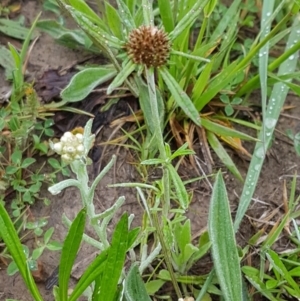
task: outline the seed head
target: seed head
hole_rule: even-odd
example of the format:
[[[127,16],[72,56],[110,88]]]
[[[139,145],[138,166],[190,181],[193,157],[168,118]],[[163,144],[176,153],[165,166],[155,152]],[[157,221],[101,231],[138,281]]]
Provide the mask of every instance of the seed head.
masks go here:
[[[133,30],[130,32],[128,41],[125,46],[126,51],[133,61],[133,62],[137,64],[146,65],[147,68],[152,67],[159,67],[166,64],[167,60],[169,56],[171,46],[167,35],[164,31],[156,27],[143,25],[138,28]]]

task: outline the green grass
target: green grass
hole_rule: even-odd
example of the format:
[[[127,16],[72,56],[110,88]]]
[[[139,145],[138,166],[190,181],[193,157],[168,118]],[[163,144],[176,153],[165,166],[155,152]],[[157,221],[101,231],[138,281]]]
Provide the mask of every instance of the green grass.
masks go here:
[[[9,128],[12,134],[11,140],[2,140],[2,147],[16,141],[13,154],[1,168],[9,174],[17,174],[17,180],[21,183],[23,173],[33,162],[28,159],[25,152],[34,141],[33,150],[48,152],[42,145],[43,134],[51,133],[47,124],[38,127],[42,132],[39,136],[25,130],[32,127],[32,115],[23,113],[30,103],[36,121],[47,116],[53,110],[72,110],[68,105],[83,100],[98,85],[107,83],[107,94],[120,95],[120,87],[137,98],[143,115],[135,115],[136,129],[111,143],[120,144],[135,153],[137,169],[142,175],[140,183],[118,183],[110,187],[134,187],[144,210],[141,227],[130,230],[133,215],[124,215],[116,225],[113,237],[109,241],[107,226],[125,201],[123,197],[118,198],[113,206],[104,212],[96,212],[93,201],[96,187],[116,161],[114,156],[90,185],[87,169],[88,153],[92,146],[94,137],[91,133],[92,120],[88,122],[81,137],[69,141],[68,149],[84,148],[80,159],[68,163],[76,176],[52,185],[48,191],[55,194],[72,185],[80,190],[83,208],[73,222],[63,217],[64,222],[70,229],[62,250],[58,287],[53,290],[56,300],[75,300],[89,287],[86,293],[94,300],[116,300],[123,294],[127,300],[150,299],[154,296],[158,299],[172,300],[191,296],[198,301],[218,296],[223,301],[255,300],[258,293],[269,300],[282,300],[300,297],[297,279],[300,275],[297,255],[300,243],[300,236],[296,220],[300,214],[297,208],[300,197],[296,195],[297,177],[291,182],[290,191],[284,191],[286,209],[280,220],[267,233],[259,229],[242,249],[234,239],[254,195],[267,151],[271,145],[275,128],[289,90],[300,96],[299,83],[293,79],[299,75],[298,54],[300,47],[299,1],[263,1],[261,9],[254,0],[246,2],[234,0],[228,8],[214,0],[159,1],[152,6],[149,1],[117,0],[117,7],[96,0],[97,10],[93,9],[83,0],[47,0],[43,5],[59,15],[60,10],[75,20],[81,30],[71,31],[56,21],[43,20],[35,22],[25,41],[21,52],[10,46],[15,68],[12,78],[14,86],[10,104],[0,111],[2,117],[1,129]],[[25,56],[34,25],[71,47],[82,47],[88,51],[106,56],[109,64],[85,68],[77,73],[61,93],[61,102],[40,108],[24,80],[22,69]],[[190,159],[189,166],[195,166],[194,141],[204,137],[208,158],[212,151],[218,159],[238,180],[243,187],[236,215],[232,218],[222,171],[204,177],[213,176],[215,181],[211,197],[207,228],[195,242],[192,238],[191,220],[185,217],[193,197],[185,184],[196,179],[181,180],[180,165],[183,159]],[[137,63],[127,51],[130,33],[143,31],[142,24],[151,27],[148,41],[158,30],[154,25],[165,32],[170,46],[168,60],[158,66]],[[18,233],[5,207],[2,203],[0,209],[0,235],[34,299],[42,300],[29,271],[30,256],[24,256]],[[98,248],[102,252],[86,270],[70,297],[67,296],[70,272],[79,247],[83,240]],[[262,124],[258,125],[242,119],[240,111],[251,105],[251,93],[258,89],[261,94]],[[241,154],[248,154],[242,141],[249,141],[255,145],[245,179],[228,152],[228,147]],[[190,274],[193,269],[209,252],[212,256],[213,266],[208,275]],[[22,196],[39,192],[38,184],[29,190],[29,183],[22,182],[27,191],[16,186],[11,178],[6,184],[14,188]],[[273,245],[283,235],[290,241],[292,247],[284,253],[279,253]],[[251,251],[254,246],[260,259],[259,265],[248,266],[245,259],[252,256]],[[64,156],[65,139],[57,143],[51,142],[52,149]],[[150,169],[161,169],[161,177],[152,182],[147,176]],[[85,222],[89,223],[97,235],[97,240],[84,234]],[[65,165],[52,160],[48,163],[58,171],[65,171]],[[126,253],[131,260],[131,271],[124,270]],[[250,27],[254,33],[250,40],[243,39]],[[172,283],[173,293],[165,292],[163,286]],[[44,249],[48,246],[51,230],[45,239]],[[153,57],[162,53],[157,45]],[[271,49],[276,49],[278,56],[272,58]],[[297,152],[296,134],[293,138]],[[17,207],[19,217],[23,208]],[[244,130],[238,130],[236,125],[243,126]],[[256,134],[248,135],[249,129]],[[179,148],[170,147],[176,143]]]

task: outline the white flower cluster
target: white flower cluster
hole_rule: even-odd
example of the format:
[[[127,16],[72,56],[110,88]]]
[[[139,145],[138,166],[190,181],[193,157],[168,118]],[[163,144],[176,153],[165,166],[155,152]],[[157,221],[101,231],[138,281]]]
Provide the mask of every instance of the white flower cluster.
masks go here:
[[[80,159],[85,153],[85,151],[83,143],[83,135],[79,133],[75,134],[75,135],[70,132],[67,132],[61,137],[60,142],[55,143],[52,145],[52,149],[61,156],[62,160],[66,162],[66,163],[70,163],[75,160]]]

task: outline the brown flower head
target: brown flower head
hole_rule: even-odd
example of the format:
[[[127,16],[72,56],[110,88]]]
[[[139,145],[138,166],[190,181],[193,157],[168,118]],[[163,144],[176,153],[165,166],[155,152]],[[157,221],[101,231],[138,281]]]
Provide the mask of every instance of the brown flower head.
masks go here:
[[[153,66],[154,67],[158,67],[166,64],[167,60],[169,56],[171,46],[168,38],[166,33],[162,30],[152,26],[142,26],[130,32],[128,41],[125,46],[126,51],[133,61],[134,63],[144,65],[148,68]]]

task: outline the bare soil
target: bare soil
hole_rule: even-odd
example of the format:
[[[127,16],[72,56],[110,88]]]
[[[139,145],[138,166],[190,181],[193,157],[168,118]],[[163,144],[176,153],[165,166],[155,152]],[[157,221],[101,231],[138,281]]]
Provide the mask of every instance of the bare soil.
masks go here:
[[[282,115],[277,126],[277,132],[269,154],[265,162],[252,204],[249,209],[237,237],[240,246],[246,245],[248,240],[262,225],[259,221],[269,214],[275,209],[279,208],[277,214],[271,219],[271,223],[277,221],[283,215],[283,180],[291,181],[291,175],[300,173],[300,159],[296,155],[293,147],[282,134],[289,128],[295,133],[300,131],[300,103],[298,97],[291,95],[287,98],[286,106],[293,106],[293,108],[284,112],[285,116]],[[114,152],[118,157],[116,166],[103,180],[97,190],[95,198],[95,206],[99,212],[112,205],[119,196],[123,195],[127,198],[116,219],[125,211],[135,214],[134,225],[139,225],[141,221],[143,210],[137,200],[135,189],[107,189],[107,184],[139,181],[139,177],[132,163],[131,153],[125,149],[107,148],[103,158],[103,165],[109,161]],[[46,206],[41,202],[36,202],[31,209],[32,214],[35,218],[48,217],[48,227],[55,227],[53,239],[63,242],[67,231],[62,222],[62,213],[66,214],[68,218],[73,219],[82,206],[78,191],[74,189],[68,189],[55,197],[48,193],[47,187],[43,187],[42,196],[47,196],[51,201],[50,205]],[[30,56],[29,71],[36,78],[43,74],[45,70],[69,66],[83,57],[82,53],[70,50],[55,43],[52,38],[42,33]],[[205,181],[200,181],[190,187],[194,193],[193,201],[187,215],[191,220],[194,236],[198,237],[206,228],[209,203],[211,192]],[[9,298],[27,301],[32,300],[21,278],[18,274],[10,277],[6,275],[6,266],[0,263],[0,301]],[[45,301],[53,300],[52,292],[45,289],[44,280],[57,267],[60,253],[45,251],[41,258],[44,271],[44,278],[42,282],[38,284]],[[232,208],[233,216],[238,205],[242,185],[235,180],[231,174],[225,173],[226,184]],[[22,13],[29,23],[41,10],[41,5],[35,1],[24,1]],[[199,266],[195,267],[193,271],[204,275],[212,265],[208,256],[204,261],[199,262]],[[90,246],[84,243],[78,256],[78,262],[81,262],[96,250]],[[249,163],[232,153],[233,158],[245,177]],[[196,172],[190,167],[185,167],[180,172],[184,178],[192,178]],[[4,81],[4,70],[0,69],[0,86],[8,84]],[[107,125],[102,137],[108,137],[111,130]],[[32,248],[36,241],[32,238],[25,242]],[[282,250],[288,246],[281,245],[280,240],[276,247]],[[8,39],[0,36],[0,43],[6,43]],[[259,104],[259,94],[253,96],[255,101]],[[222,167],[216,159],[215,170]],[[253,145],[249,144],[247,149],[251,152]],[[88,234],[94,236],[92,232],[88,229]],[[48,12],[43,15],[52,16]],[[18,41],[13,41],[19,46]],[[113,229],[113,222],[110,229]],[[300,192],[298,187],[298,196]]]

